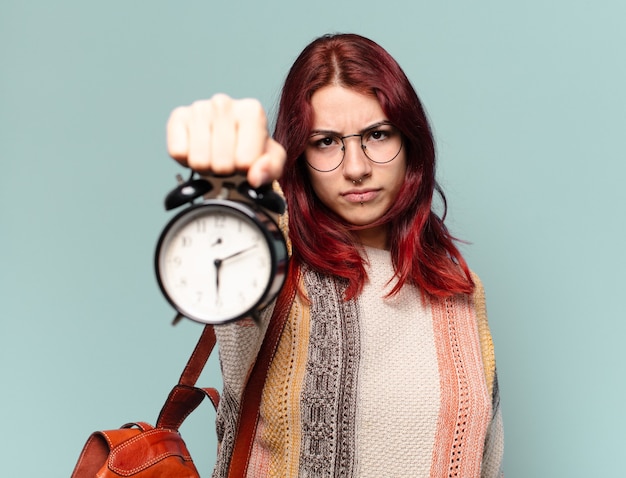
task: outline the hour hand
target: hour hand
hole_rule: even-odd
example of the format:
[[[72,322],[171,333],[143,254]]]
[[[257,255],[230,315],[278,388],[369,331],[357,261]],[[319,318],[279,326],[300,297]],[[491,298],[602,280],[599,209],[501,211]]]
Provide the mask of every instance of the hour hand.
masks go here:
[[[219,296],[219,285],[220,285],[219,281],[220,275],[220,270],[224,259],[220,259],[218,258],[214,260],[215,269],[216,283],[216,296]]]

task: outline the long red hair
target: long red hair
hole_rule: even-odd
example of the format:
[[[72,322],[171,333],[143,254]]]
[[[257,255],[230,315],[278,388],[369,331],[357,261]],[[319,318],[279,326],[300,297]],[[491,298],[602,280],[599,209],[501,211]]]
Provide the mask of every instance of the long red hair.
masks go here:
[[[406,178],[395,203],[376,224],[388,224],[391,254],[398,281],[391,294],[398,292],[405,283],[411,283],[427,294],[442,297],[472,291],[474,286],[468,267],[444,223],[446,205],[445,198],[435,179],[435,146],[428,120],[414,88],[396,61],[380,46],[371,40],[355,34],[338,34],[320,37],[307,46],[296,60],[287,76],[281,97],[274,136],[287,150],[287,161],[281,182],[289,208],[289,234],[293,249],[290,274],[292,281],[297,281],[297,272],[304,263],[315,270],[345,279],[347,284],[346,298],[352,298],[361,291],[367,277],[362,257],[355,239],[354,228],[323,205],[316,196],[309,181],[304,152],[312,125],[311,96],[319,89],[332,83],[377,97],[386,117],[402,132],[407,164]],[[435,190],[442,196],[444,210],[440,218],[432,209]]]

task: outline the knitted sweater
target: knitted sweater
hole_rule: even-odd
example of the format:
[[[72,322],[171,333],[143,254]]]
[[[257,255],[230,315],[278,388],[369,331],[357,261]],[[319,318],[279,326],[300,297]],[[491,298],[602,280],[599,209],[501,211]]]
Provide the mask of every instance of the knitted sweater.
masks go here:
[[[469,478],[501,476],[503,437],[493,347],[486,317],[483,290],[478,277],[474,277],[477,287],[472,297],[462,296],[439,300],[422,298],[417,289],[408,285],[392,298],[384,297],[393,285],[394,272],[389,252],[367,248],[368,282],[358,300],[342,301],[343,287],[336,279],[310,271],[303,271],[303,285],[309,300],[296,296],[266,380],[248,472],[248,477],[456,477]],[[245,381],[259,348],[272,310],[265,310],[261,328],[247,321],[216,327],[224,384],[217,420],[219,452],[213,477],[225,477],[235,437],[240,401]]]

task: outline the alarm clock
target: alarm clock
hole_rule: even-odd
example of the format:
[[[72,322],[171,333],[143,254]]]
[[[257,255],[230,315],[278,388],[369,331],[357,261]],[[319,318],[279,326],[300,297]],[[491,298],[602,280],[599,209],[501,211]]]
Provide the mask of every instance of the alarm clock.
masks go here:
[[[177,312],[174,324],[183,317],[202,323],[217,325],[248,317],[258,320],[258,312],[272,302],[284,284],[287,269],[288,255],[285,240],[275,218],[286,210],[284,200],[269,184],[253,189],[243,176],[194,178],[193,173],[186,183],[178,176],[179,185],[165,198],[165,210],[186,206],[168,222],[158,240],[155,255],[155,271],[160,290]]]

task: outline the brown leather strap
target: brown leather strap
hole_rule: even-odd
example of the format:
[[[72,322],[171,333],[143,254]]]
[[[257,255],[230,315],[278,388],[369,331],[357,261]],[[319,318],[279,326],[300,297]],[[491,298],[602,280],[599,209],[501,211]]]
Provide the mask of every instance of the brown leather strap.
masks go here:
[[[206,325],[196,346],[190,357],[184,370],[179,380],[179,384],[193,386],[195,385],[216,343],[216,336],[212,325]]]
[[[200,390],[202,390],[212,403],[215,409],[217,410],[219,404],[220,396],[218,391],[214,388],[203,388]]]
[[[288,316],[291,304],[295,296],[295,290],[287,291],[288,287],[284,287],[278,299],[261,347],[243,393],[237,434],[230,464],[228,478],[245,478],[258,421],[258,417],[262,393],[269,368],[273,359]]]
[[[228,478],[243,478],[246,474],[257,424],[262,393],[269,368],[273,359],[289,313],[290,305],[294,299],[296,291],[286,287],[280,293],[256,361],[249,376],[242,398],[238,430],[229,470]],[[201,402],[206,395],[217,409],[219,395],[216,389],[206,389],[194,387],[215,345],[216,339],[212,325],[206,325],[198,342],[181,376],[178,384],[173,388],[160,413],[157,422],[157,427],[169,428],[177,430],[186,418]]]
[[[181,385],[176,385],[170,393],[160,412],[156,425],[157,428],[161,428],[178,430],[188,415],[201,403],[205,396],[202,390],[193,386]]]
[[[188,415],[201,403],[206,395],[217,409],[219,401],[219,394],[215,388],[199,388],[195,385],[216,343],[216,338],[212,325],[206,325],[182,373],[178,383],[171,391],[160,412],[157,422],[157,428],[164,428],[178,430]]]

